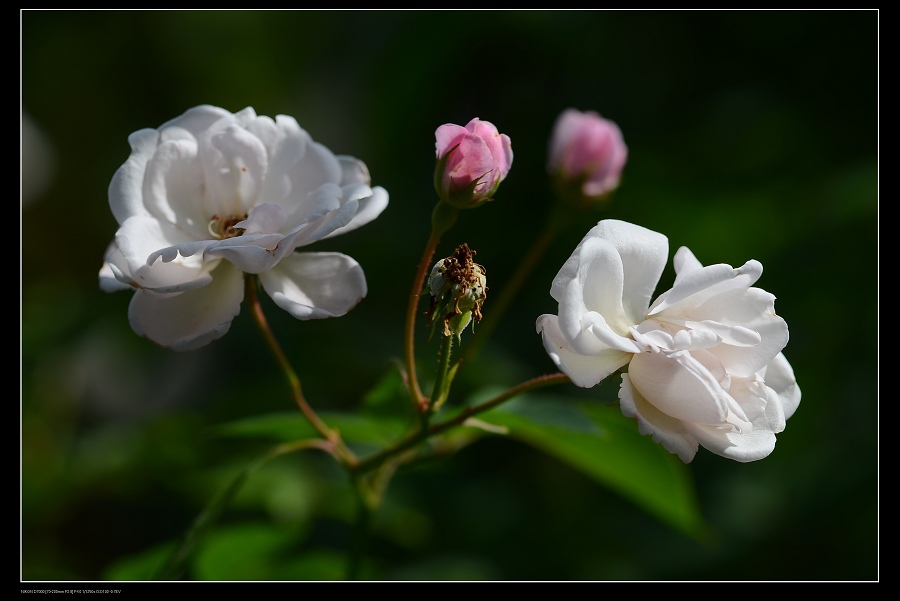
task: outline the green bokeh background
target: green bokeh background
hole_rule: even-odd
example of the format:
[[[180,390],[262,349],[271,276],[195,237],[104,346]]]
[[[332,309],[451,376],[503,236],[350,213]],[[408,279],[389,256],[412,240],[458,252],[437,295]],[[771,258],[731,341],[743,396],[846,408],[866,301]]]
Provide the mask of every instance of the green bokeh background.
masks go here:
[[[198,103],[293,116],[318,142],[366,161],[374,183],[390,191],[390,205],[377,221],[313,249],[343,251],[361,262],[370,285],[367,299],[343,318],[299,323],[269,303],[269,318],[300,373],[308,398],[319,408],[350,411],[401,354],[406,294],[429,230],[436,126],[480,117],[512,138],[515,162],[494,203],[462,216],[437,251],[444,257],[463,241],[476,251],[496,295],[539,230],[552,199],[544,165],[554,119],[566,107],[597,111],[621,125],[630,153],[622,185],[609,208],[586,213],[559,235],[470,373],[469,385],[511,385],[554,369],[533,329],[536,316],[557,310],[548,293],[551,279],[587,230],[605,216],[624,219],[667,234],[671,249],[688,245],[704,264],[761,261],[765,269],[758,285],[777,296],[776,309],[791,328],[787,354],[804,395],[771,457],[751,464],[734,463],[701,450],[689,467],[715,540],[705,545],[670,528],[595,480],[521,443],[496,436],[396,476],[372,550],[372,578],[391,580],[875,580],[879,579],[878,430],[878,11],[25,11],[21,13],[21,94],[23,118],[23,198],[21,216],[21,578],[32,581],[114,579],[180,535],[220,486],[262,448],[211,436],[214,426],[244,417],[293,409],[287,388],[245,310],[224,338],[196,352],[181,354],[159,348],[132,333],[127,320],[128,293],[102,294],[96,276],[116,226],[105,197],[111,175],[128,157],[130,132],[159,125]],[[253,477],[195,563],[193,578],[331,579],[347,537],[341,476],[325,458],[285,457]],[[606,382],[592,391],[563,390],[576,397],[614,401],[617,383]],[[657,292],[667,289],[674,277],[669,266]],[[28,134],[31,122],[40,130],[39,145]],[[422,358],[438,351],[421,342]]]

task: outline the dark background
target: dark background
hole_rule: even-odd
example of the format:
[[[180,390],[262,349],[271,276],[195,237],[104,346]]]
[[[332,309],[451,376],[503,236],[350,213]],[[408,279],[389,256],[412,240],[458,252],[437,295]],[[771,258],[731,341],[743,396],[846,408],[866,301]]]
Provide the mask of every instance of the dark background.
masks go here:
[[[316,407],[349,410],[401,355],[405,301],[433,208],[434,131],[440,124],[486,119],[512,138],[515,161],[493,204],[463,214],[437,250],[442,257],[466,241],[487,269],[489,285],[496,295],[542,226],[552,200],[544,166],[553,120],[567,107],[596,111],[620,125],[630,152],[622,185],[607,210],[587,212],[561,233],[509,311],[468,378],[469,385],[511,385],[554,369],[533,329],[536,316],[557,311],[548,291],[552,278],[587,230],[605,216],[631,221],[668,235],[671,253],[684,244],[705,264],[760,260],[766,270],[757,285],[772,293],[792,335],[786,350],[804,396],[770,458],[742,465],[701,450],[690,466],[704,516],[717,536],[705,545],[666,526],[605,486],[530,447],[498,437],[478,442],[457,455],[398,474],[389,494],[380,533],[372,543],[372,578],[391,580],[875,580],[879,579],[878,432],[878,11],[43,11],[21,12],[21,73],[23,184],[21,219],[21,577],[27,581],[123,578],[123,567],[181,535],[209,498],[258,450],[211,437],[211,427],[234,419],[293,409],[287,388],[245,310],[224,338],[194,353],[174,354],[134,335],[127,322],[128,293],[101,293],[96,275],[116,227],[105,196],[112,173],[129,157],[128,134],[159,125],[198,103],[290,116],[333,152],[361,157],[392,200],[373,223],[312,249],[344,251],[362,263],[370,286],[367,298],[345,318],[299,323],[269,303],[268,314]],[[191,577],[221,579],[225,565],[237,579],[329,579],[346,539],[339,474],[325,460],[291,456],[271,464],[223,518],[218,546],[208,544]],[[235,550],[257,548],[279,557],[278,571],[253,571]],[[612,400],[617,383],[566,392]],[[290,540],[272,542],[272,531],[291,532]],[[656,293],[672,284],[669,266]],[[437,349],[419,344],[423,358]]]

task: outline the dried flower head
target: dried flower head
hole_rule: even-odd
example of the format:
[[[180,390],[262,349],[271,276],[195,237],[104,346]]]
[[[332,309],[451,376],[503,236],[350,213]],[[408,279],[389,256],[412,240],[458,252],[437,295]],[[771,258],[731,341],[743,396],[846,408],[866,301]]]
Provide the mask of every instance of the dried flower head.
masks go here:
[[[434,327],[438,321],[442,321],[442,336],[454,335],[458,338],[473,318],[476,323],[482,319],[482,305],[486,297],[487,287],[484,267],[474,262],[475,251],[469,249],[468,245],[464,243],[456,249],[453,255],[437,262],[434,266],[428,281],[426,292],[431,294],[431,302],[427,313],[429,326]]]

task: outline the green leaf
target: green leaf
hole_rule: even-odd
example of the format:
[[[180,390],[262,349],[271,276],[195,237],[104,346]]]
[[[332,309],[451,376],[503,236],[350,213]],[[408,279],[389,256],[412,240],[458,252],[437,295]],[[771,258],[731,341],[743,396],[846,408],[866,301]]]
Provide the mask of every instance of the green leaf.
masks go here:
[[[148,549],[134,555],[129,556],[117,561],[105,570],[103,579],[110,581],[144,581],[151,580],[158,569],[169,557],[175,549],[177,543],[171,542]]]
[[[316,431],[302,415],[297,413],[275,413],[246,418],[239,420],[221,424],[215,428],[215,432],[221,436],[257,439],[280,442],[290,442],[318,436]]]
[[[636,422],[622,415],[617,406],[586,402],[577,402],[563,397],[540,395],[526,395],[479,416],[482,421],[508,428],[509,436],[538,448],[610,487],[671,526],[693,537],[702,538],[707,534],[707,527],[700,513],[690,473],[686,465],[648,437],[640,435]]]
[[[370,390],[364,395],[362,407],[363,412],[375,415],[387,416],[412,417],[412,404],[399,366],[392,366]]]
[[[194,577],[199,580],[236,581],[265,580],[273,579],[276,573],[275,565],[284,555],[293,538],[292,533],[272,524],[250,523],[223,527],[210,534],[200,546],[193,562]]]
[[[336,581],[345,579],[347,570],[347,558],[340,552],[328,549],[314,549],[290,559],[278,567],[275,579],[282,580],[327,581]]]
[[[180,542],[154,575],[154,580],[174,580],[179,578],[183,573],[192,554],[197,546],[205,537],[240,490],[249,476],[270,459],[278,454],[278,449],[273,451],[254,462],[237,474],[224,490],[215,496],[197,517],[191,526],[185,533]]]
[[[252,417],[221,425],[216,429],[220,435],[247,438],[256,438],[281,442],[293,442],[304,439],[318,437],[317,433],[301,413],[278,413]],[[381,416],[323,412],[318,415],[329,427],[339,431],[343,440],[349,444],[385,445],[399,438],[403,433],[405,420]]]

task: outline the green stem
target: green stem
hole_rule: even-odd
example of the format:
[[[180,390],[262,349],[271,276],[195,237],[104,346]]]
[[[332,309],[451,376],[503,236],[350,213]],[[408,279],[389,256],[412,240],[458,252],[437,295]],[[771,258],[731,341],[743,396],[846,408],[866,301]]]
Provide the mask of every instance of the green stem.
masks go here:
[[[450,369],[450,361],[453,342],[455,335],[443,336],[441,347],[437,377],[434,386],[428,411],[423,414],[424,418],[424,425],[426,425],[428,417],[438,410],[446,399],[449,385],[448,376]]]
[[[462,424],[472,416],[489,410],[518,395],[551,385],[570,382],[569,377],[562,373],[558,373],[537,377],[522,383],[481,404],[466,407],[456,416],[441,423],[432,425],[429,431],[429,435],[435,435]]]
[[[467,364],[475,360],[506,310],[552,242],[570,219],[573,213],[569,208],[557,203],[553,208],[542,231],[518,266],[510,280],[504,285],[499,297],[494,301],[488,301],[489,306],[485,316],[479,323],[477,329],[463,356],[463,364]]]
[[[269,461],[279,456],[290,452],[307,449],[319,449],[334,454],[331,443],[320,440],[312,439],[278,445],[244,469],[238,475],[222,492],[215,496],[198,516],[168,559],[153,576],[153,580],[174,580],[180,578],[194,549],[201,539],[218,519],[251,475]]]
[[[247,274],[245,281],[245,297],[250,307],[255,321],[277,362],[286,376],[295,401],[301,411],[320,436],[331,443],[332,453],[338,461],[349,467],[354,466],[358,460],[354,454],[346,447],[337,431],[330,428],[319,417],[308,403],[303,393],[300,380],[291,365],[268,324],[261,306],[257,292],[257,277]]]
[[[369,536],[369,528],[373,511],[366,497],[366,492],[362,489],[365,485],[362,481],[362,476],[353,473],[353,483],[357,498],[358,507],[356,520],[353,529],[350,549],[348,554],[347,579],[351,581],[359,580],[363,561],[367,549]]]
[[[540,388],[551,385],[570,382],[569,377],[562,373],[557,373],[537,377],[522,383],[483,403],[467,407],[455,417],[424,429],[413,432],[392,446],[384,449],[366,458],[361,459],[354,469],[355,473],[362,474],[379,467],[389,459],[417,445],[430,437],[441,433],[451,428],[462,424],[473,415],[489,410],[518,395]]]

